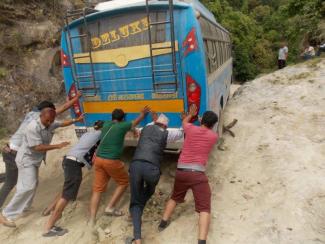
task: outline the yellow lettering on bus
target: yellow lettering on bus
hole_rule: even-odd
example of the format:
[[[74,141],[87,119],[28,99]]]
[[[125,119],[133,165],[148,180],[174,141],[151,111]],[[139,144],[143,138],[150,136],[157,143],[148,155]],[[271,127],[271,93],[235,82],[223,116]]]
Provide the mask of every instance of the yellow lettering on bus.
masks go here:
[[[130,26],[126,25],[119,28],[119,33],[121,37],[125,38],[129,36],[129,27]]]
[[[115,31],[117,30],[113,30],[109,32],[109,33],[111,37],[111,41],[114,42],[120,40],[120,35]]]
[[[91,40],[93,49],[95,49],[101,46],[101,39],[97,37],[93,37]]]
[[[140,22],[141,21],[136,21],[134,22],[133,22],[129,24],[131,28],[131,32],[129,32],[133,35],[138,33],[142,31],[140,27],[139,28]]]
[[[148,22],[148,21],[147,17],[144,18],[140,20],[140,21],[142,25],[142,28],[143,30],[147,30],[149,25]]]
[[[100,36],[102,41],[102,45],[106,45],[110,43],[111,43],[111,42],[110,38],[109,33],[105,33]]]

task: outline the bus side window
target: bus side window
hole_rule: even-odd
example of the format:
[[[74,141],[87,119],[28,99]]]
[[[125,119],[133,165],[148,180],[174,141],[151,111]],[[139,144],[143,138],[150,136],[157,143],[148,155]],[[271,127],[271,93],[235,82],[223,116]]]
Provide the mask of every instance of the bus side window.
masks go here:
[[[208,74],[210,74],[217,70],[223,64],[231,57],[231,47],[229,34],[225,32],[222,28],[215,25],[210,22],[203,17],[201,17],[198,19],[199,21],[203,38],[204,46],[206,57],[206,63]]]

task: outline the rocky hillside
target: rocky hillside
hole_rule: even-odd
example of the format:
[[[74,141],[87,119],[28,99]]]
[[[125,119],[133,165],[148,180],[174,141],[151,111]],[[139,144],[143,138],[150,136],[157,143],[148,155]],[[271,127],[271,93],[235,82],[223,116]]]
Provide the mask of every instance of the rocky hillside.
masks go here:
[[[11,132],[16,129],[23,115],[41,100],[48,99],[56,102],[64,99],[62,78],[60,68],[60,32],[63,25],[65,12],[69,9],[79,8],[91,3],[96,1],[66,0],[1,0],[0,3],[0,109],[0,137],[7,132]]]

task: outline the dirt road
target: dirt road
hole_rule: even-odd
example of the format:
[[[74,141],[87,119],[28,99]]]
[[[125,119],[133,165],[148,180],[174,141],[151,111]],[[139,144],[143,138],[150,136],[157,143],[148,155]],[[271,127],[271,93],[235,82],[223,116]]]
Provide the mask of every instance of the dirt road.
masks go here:
[[[208,172],[213,192],[213,202],[212,223],[208,244],[298,244],[325,243],[325,89],[325,59],[294,66],[261,77],[240,87],[229,103],[225,112],[225,124],[231,122],[235,118],[239,120],[233,131],[237,137],[233,138],[228,134],[224,134],[224,151],[215,149],[210,157]],[[84,170],[84,178],[78,199],[75,203],[71,204],[64,213],[61,225],[71,230],[67,235],[48,240],[41,237],[42,229],[46,219],[40,216],[40,212],[61,188],[62,180],[61,158],[65,151],[49,153],[48,166],[42,166],[40,186],[35,201],[33,210],[25,217],[17,221],[18,229],[10,229],[0,226],[0,243],[79,243],[103,243],[116,244],[123,243],[125,236],[131,233],[132,229],[127,217],[115,218],[102,216],[104,205],[110,194],[114,184],[109,184],[109,190],[104,196],[99,213],[100,217],[95,230],[90,230],[86,223],[87,209],[91,192],[92,173]],[[192,194],[188,194],[186,202],[178,207],[172,223],[163,233],[157,233],[156,229],[165,201],[170,193],[173,181],[172,174],[177,157],[169,154],[165,160],[162,177],[156,194],[147,207],[143,220],[144,244],[196,244],[197,216],[194,212]],[[74,138],[72,129],[58,131],[55,137],[56,142]],[[129,196],[128,192],[120,206],[127,211]],[[127,150],[124,158],[127,163],[132,155],[132,150]],[[105,235],[105,230],[111,234]]]

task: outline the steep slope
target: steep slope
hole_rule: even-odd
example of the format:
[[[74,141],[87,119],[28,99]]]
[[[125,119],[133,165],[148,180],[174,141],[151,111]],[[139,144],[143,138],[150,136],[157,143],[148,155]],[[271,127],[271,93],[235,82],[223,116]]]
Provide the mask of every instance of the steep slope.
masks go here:
[[[325,192],[325,165],[325,59],[319,59],[287,68],[261,77],[240,87],[230,100],[225,112],[225,123],[231,122],[234,118],[238,119],[237,125],[232,129],[236,136],[232,138],[228,133],[224,134],[224,151],[215,149],[210,157],[208,173],[213,193],[213,207],[211,228],[208,243],[219,244],[308,244],[325,242]],[[103,243],[116,244],[123,243],[125,236],[131,234],[132,228],[126,217],[114,218],[103,216],[103,209],[112,190],[114,183],[109,184],[109,191],[104,195],[99,214],[99,218],[96,228],[92,231],[86,224],[87,209],[91,192],[92,173],[84,170],[84,178],[78,199],[75,203],[71,204],[65,212],[60,224],[71,231],[66,235],[52,239],[41,238],[42,229],[47,218],[40,217],[40,213],[62,186],[61,158],[66,151],[62,151],[49,154],[47,167],[41,167],[41,179],[33,210],[24,218],[18,219],[18,229],[10,229],[0,226],[0,243]],[[186,202],[178,207],[170,227],[161,233],[157,233],[156,227],[166,200],[170,193],[173,182],[172,174],[177,157],[172,155],[166,155],[162,177],[155,196],[150,202],[143,218],[144,243],[157,244],[196,244],[197,216],[194,212],[192,193],[188,194]],[[76,141],[72,129],[58,130],[55,141],[69,140]],[[129,196],[128,192],[120,206],[127,211]],[[126,150],[124,161],[129,162],[132,156],[132,150]],[[108,227],[110,234],[104,232]]]

